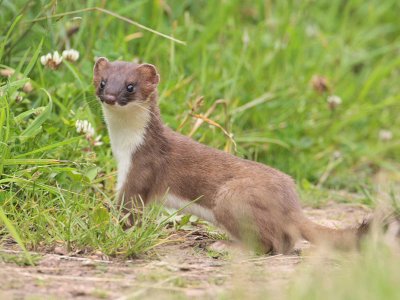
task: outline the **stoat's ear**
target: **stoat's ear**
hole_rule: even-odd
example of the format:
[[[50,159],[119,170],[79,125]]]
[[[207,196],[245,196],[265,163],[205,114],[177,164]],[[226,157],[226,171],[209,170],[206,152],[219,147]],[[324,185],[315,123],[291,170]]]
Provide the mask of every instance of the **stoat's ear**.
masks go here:
[[[145,81],[154,85],[156,85],[159,83],[160,79],[160,77],[154,65],[148,64],[144,63],[146,64],[142,64],[137,67],[137,71],[140,75],[139,77],[144,81]]]
[[[103,57],[99,57],[96,61],[94,66],[94,70],[93,71],[95,75],[99,72],[105,69],[109,62],[107,58]]]

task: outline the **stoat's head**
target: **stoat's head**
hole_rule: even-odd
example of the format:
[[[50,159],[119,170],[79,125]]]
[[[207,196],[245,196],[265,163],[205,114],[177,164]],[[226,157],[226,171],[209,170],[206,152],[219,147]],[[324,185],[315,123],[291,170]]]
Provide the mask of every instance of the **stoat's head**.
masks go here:
[[[160,78],[156,68],[150,64],[138,64],[120,61],[109,62],[104,56],[97,59],[94,68],[94,73],[93,82],[96,89],[96,94],[105,107],[114,108],[129,106],[128,104],[141,103],[147,103],[151,101],[155,101],[156,97],[157,86]]]

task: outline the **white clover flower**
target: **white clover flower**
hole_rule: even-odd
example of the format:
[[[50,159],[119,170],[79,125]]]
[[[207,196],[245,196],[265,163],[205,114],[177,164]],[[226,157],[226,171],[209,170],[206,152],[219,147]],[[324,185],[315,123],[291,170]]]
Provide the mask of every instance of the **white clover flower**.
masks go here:
[[[393,135],[392,131],[383,129],[382,128],[379,132],[379,139],[382,141],[387,141],[392,140],[393,136]]]
[[[41,56],[40,60],[41,64],[51,69],[57,69],[62,62],[63,58],[58,52],[59,51],[54,51],[53,54],[49,53],[43,56]]]
[[[104,143],[101,141],[102,136],[100,135],[98,136],[94,139],[92,144],[94,145],[92,146],[100,146]]]
[[[76,130],[79,133],[85,134],[85,137],[89,142],[94,147],[102,145],[103,143],[101,140],[102,136],[100,135],[96,136],[98,137],[94,137],[95,135],[95,131],[91,123],[87,120],[77,120],[75,124]]]
[[[62,52],[62,56],[65,60],[73,62],[77,61],[79,58],[79,52],[77,50],[73,49],[67,49],[69,50],[65,50]]]
[[[59,51],[55,51],[53,52],[53,56],[52,58],[55,64],[57,65],[61,64],[63,58],[62,57],[58,52]]]
[[[327,98],[327,101],[330,109],[333,110],[342,103],[342,99],[338,96],[334,95],[332,95]]]
[[[51,53],[49,53],[46,55],[41,56],[40,61],[42,65],[46,66],[48,62],[48,61],[52,59],[52,57]]]
[[[86,120],[77,120],[75,124],[77,132],[85,134],[87,139],[92,139],[95,133],[94,129],[90,122]]]

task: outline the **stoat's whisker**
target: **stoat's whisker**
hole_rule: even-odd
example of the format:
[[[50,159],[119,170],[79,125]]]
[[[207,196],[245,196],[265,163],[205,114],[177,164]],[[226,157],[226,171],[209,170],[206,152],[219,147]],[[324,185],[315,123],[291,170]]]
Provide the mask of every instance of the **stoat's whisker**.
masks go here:
[[[138,103],[134,103],[134,106],[136,106],[141,108],[147,111],[154,116],[157,117],[157,115],[152,111],[144,106],[143,106]]]

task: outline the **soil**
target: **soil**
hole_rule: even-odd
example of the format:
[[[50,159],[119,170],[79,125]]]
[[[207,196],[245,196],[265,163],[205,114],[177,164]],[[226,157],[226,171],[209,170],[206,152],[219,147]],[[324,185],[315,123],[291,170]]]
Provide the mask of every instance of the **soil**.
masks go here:
[[[307,256],[310,247],[305,241],[296,246],[302,250],[302,254],[267,256],[255,256],[235,246],[213,240],[199,227],[199,230],[178,232],[183,242],[166,245],[158,248],[152,257],[126,261],[110,261],[99,253],[90,257],[76,257],[65,255],[60,251],[56,254],[39,254],[40,258],[36,266],[19,266],[15,263],[0,261],[0,299],[151,299],[185,299],[190,298],[213,299],[240,285],[246,287],[247,284],[267,286],[273,289],[279,289],[287,283],[299,267],[309,263]],[[363,220],[371,212],[365,206],[350,204],[340,204],[333,202],[321,209],[305,208],[307,215],[318,223],[334,227],[343,227],[355,225]],[[19,255],[15,251],[2,249],[0,254]]]

